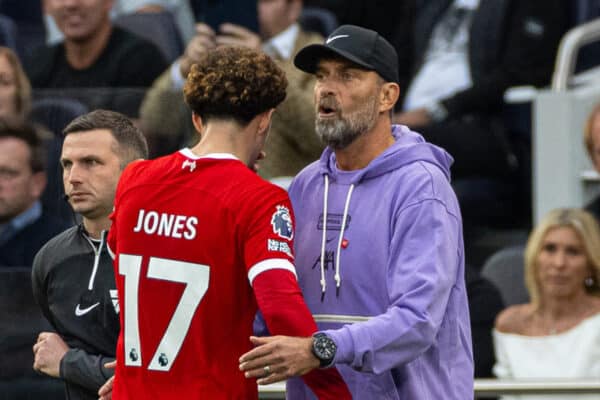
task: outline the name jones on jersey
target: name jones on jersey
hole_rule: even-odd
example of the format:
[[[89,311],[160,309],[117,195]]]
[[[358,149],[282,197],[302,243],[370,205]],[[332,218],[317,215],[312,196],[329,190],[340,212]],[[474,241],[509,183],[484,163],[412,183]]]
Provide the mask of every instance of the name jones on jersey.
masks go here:
[[[165,213],[161,213],[154,211],[148,211],[141,209],[138,214],[137,223],[133,231],[137,233],[142,231],[149,235],[155,234],[161,236],[166,236],[179,239],[182,238],[189,240],[195,239],[197,233],[196,228],[198,221],[197,217],[193,216],[178,215]]]

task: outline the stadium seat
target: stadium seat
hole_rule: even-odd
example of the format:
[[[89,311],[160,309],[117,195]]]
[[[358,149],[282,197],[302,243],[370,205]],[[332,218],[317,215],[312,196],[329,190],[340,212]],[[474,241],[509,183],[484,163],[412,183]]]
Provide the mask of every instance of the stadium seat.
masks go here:
[[[80,102],[90,110],[101,109],[116,111],[126,115],[131,118],[137,118],[139,115],[139,109],[147,88],[133,87],[74,87],[72,88],[38,88],[33,90],[33,97],[37,101],[49,98],[53,99],[60,98],[74,99]]]
[[[30,55],[32,50],[45,44],[45,29],[42,17],[42,5],[40,0],[2,0],[0,3],[0,14],[9,17],[15,24],[17,29],[16,42],[16,49],[20,59],[24,59],[26,56]]]
[[[164,12],[138,13],[125,14],[117,16],[114,21],[115,25],[128,30],[153,43],[160,49],[168,63],[171,63],[183,53],[184,47],[183,41],[173,16],[169,11]]]
[[[50,325],[43,316],[39,307],[33,297],[31,282],[31,267],[6,267],[0,266],[0,331],[0,400],[32,400],[36,399],[53,400],[65,399],[64,388],[61,381],[38,374],[32,369],[33,361],[32,347],[35,342],[40,331],[52,330]]]
[[[64,190],[62,178],[62,169],[60,165],[60,156],[63,138],[62,131],[70,121],[79,116],[88,112],[89,108],[76,99],[66,98],[42,98],[33,101],[31,113],[30,115],[33,122],[40,124],[52,132],[52,135],[47,144],[48,153],[47,168],[47,185],[42,197],[42,204],[47,211],[70,224],[74,222],[74,215],[70,206],[64,199]]]
[[[299,21],[300,24],[305,30],[319,33],[325,37],[330,36],[328,35],[339,26],[338,21],[336,16],[330,11],[326,9],[318,7],[304,7],[300,16]]]
[[[524,246],[512,246],[503,249],[493,254],[485,263],[481,271],[481,275],[490,281],[499,289],[505,306],[526,303],[530,300],[524,281]]]
[[[0,45],[10,48],[15,51],[17,51],[17,26],[14,21],[10,18],[4,15],[0,15]]]

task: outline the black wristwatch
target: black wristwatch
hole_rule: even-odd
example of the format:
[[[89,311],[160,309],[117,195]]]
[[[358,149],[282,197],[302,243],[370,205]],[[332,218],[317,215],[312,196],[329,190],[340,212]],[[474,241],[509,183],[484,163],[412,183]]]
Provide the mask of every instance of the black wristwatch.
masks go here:
[[[320,368],[326,367],[332,364],[337,350],[337,346],[333,340],[323,333],[316,333],[313,338],[312,352],[315,356],[320,362]]]

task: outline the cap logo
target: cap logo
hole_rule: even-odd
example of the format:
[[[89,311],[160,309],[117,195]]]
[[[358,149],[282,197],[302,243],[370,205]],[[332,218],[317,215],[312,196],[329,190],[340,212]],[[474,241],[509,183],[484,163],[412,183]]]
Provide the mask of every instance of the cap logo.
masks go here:
[[[331,37],[326,40],[326,44],[328,44],[335,40],[339,39],[340,38],[349,37],[349,35],[336,35]]]

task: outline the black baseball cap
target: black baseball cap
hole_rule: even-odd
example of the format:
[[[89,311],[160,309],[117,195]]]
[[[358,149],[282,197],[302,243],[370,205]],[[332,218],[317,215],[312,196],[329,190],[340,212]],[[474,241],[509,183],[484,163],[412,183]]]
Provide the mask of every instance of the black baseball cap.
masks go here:
[[[369,70],[377,72],[385,81],[398,83],[398,58],[394,47],[385,39],[375,31],[353,25],[342,25],[332,32],[323,44],[315,44],[309,45],[300,50],[294,59],[295,66],[301,70],[310,73],[315,73],[318,63],[321,59],[336,56],[341,57]]]

